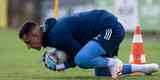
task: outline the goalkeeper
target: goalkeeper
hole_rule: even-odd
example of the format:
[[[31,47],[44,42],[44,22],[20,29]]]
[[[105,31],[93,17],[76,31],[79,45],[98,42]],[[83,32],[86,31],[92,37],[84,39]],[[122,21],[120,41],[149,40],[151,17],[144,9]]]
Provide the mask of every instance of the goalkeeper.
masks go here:
[[[112,77],[113,78],[114,78],[118,77],[118,73],[120,73],[122,69],[122,65],[118,63],[114,57],[118,56],[118,52],[120,44],[122,41],[124,37],[125,32],[123,26],[120,24],[115,16],[108,12],[103,10],[91,10],[93,11],[84,12],[77,14],[61,18],[62,19],[56,20],[54,18],[48,19],[43,27],[33,22],[26,22],[22,27],[19,33],[19,38],[23,40],[26,45],[30,48],[36,49],[39,50],[42,48],[50,47],[54,47],[65,52],[68,57],[66,62],[65,63],[65,68],[75,67],[77,65],[82,68],[86,69],[91,68],[103,68],[108,67],[110,70]],[[108,59],[105,57],[109,57]]]

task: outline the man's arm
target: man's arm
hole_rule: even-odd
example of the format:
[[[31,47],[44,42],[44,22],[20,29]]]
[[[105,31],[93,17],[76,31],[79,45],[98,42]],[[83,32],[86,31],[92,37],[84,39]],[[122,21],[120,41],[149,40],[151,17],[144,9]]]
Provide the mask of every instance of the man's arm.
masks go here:
[[[68,30],[69,29],[66,29],[56,28],[58,26],[55,26],[55,28],[52,32],[53,32],[53,33],[49,35],[49,41],[51,42],[51,46],[55,47],[56,48],[65,52],[68,58],[67,60],[68,66],[69,67],[74,67],[75,66],[74,59],[74,58],[79,50],[80,50],[82,46],[80,45],[78,41],[73,38],[72,35]]]
[[[67,59],[66,64],[68,64],[67,67],[75,67],[76,66],[74,62],[74,58],[79,50],[81,49],[81,45],[77,42],[79,41],[77,41],[73,38],[72,37],[71,35],[65,35],[65,37],[60,37],[56,44],[58,44],[56,47],[61,50],[65,52],[66,52]]]

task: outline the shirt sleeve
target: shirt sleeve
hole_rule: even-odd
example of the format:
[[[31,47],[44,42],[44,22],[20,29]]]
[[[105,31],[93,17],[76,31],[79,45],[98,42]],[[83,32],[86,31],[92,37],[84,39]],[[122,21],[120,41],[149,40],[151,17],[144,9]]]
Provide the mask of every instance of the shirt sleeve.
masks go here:
[[[64,27],[62,26],[67,26],[62,24],[59,26],[55,26],[53,30],[51,30],[51,33],[49,35],[49,40],[51,44],[51,46],[52,46],[65,52],[66,52],[67,56],[69,56],[68,61],[67,59],[67,63],[69,64],[69,67],[73,67],[75,66],[74,59],[74,58],[77,53],[81,48],[82,47],[78,41],[74,39],[74,38],[71,33],[67,28],[68,27]]]
[[[71,35],[67,34],[67,36],[65,33],[65,36],[60,36],[59,34],[59,38],[56,39],[52,41],[52,44],[55,44],[53,46],[57,48],[57,49],[64,50],[62,51],[66,52],[67,58],[67,62],[69,67],[74,67],[75,66],[74,59],[74,58],[79,50],[81,49],[81,46],[78,41],[75,40]]]

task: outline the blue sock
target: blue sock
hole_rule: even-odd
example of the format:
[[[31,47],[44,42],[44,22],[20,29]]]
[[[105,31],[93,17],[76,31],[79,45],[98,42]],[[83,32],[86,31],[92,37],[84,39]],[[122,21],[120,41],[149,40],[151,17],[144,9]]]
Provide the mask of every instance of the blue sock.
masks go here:
[[[123,67],[122,74],[127,74],[132,73],[132,65],[130,64],[124,64]]]

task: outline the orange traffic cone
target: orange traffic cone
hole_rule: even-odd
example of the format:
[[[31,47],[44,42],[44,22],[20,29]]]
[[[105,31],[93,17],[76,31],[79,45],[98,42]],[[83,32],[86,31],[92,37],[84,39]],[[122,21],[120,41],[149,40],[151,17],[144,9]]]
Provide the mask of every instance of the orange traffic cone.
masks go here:
[[[145,59],[144,51],[143,42],[141,28],[139,24],[138,26],[137,24],[136,29],[134,33],[132,44],[132,48],[131,53],[129,57],[129,63],[132,64],[144,64],[146,60]],[[135,73],[131,73],[130,76],[141,76],[146,75],[144,73],[140,72],[133,72]]]
[[[146,60],[145,59],[144,51],[143,42],[141,28],[139,24],[138,26],[137,24],[136,29],[134,33],[132,44],[132,48],[131,53],[129,57],[129,63],[134,64],[144,64]]]

